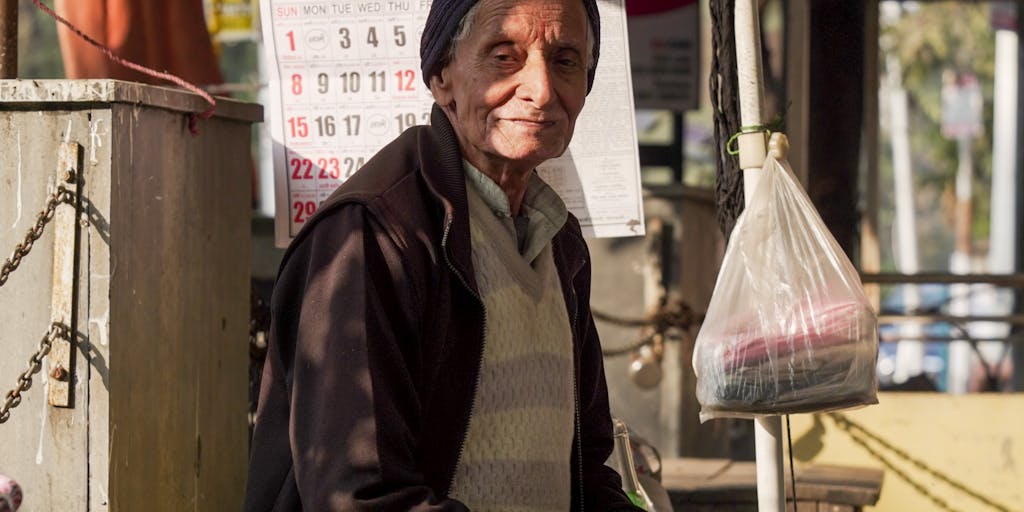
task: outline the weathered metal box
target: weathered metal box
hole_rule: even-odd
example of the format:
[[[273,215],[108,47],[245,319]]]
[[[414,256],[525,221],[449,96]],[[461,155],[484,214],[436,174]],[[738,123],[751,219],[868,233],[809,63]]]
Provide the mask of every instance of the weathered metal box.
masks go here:
[[[65,185],[79,188],[77,214],[63,224],[62,244],[55,246],[55,232],[62,230],[50,224],[0,289],[0,398],[13,388],[54,317],[55,254],[71,254],[73,265],[67,271],[71,283],[57,283],[56,290],[70,295],[69,376],[53,372],[55,353],[50,354],[6,423],[0,424],[0,473],[13,477],[24,487],[25,499],[21,511],[239,510],[247,463],[247,333],[249,323],[250,216],[251,216],[251,124],[262,119],[261,107],[227,100],[220,100],[215,117],[200,123],[198,136],[188,131],[187,113],[205,109],[205,102],[185,91],[109,80],[0,80],[0,253],[6,258],[34,223],[62,172],[74,167],[76,183]],[[47,403],[54,390],[68,386],[70,408]]]

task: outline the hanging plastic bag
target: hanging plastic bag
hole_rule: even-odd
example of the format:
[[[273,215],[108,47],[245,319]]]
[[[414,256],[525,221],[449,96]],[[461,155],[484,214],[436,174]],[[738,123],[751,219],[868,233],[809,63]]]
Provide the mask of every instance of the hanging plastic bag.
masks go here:
[[[701,422],[718,417],[751,417],[823,411],[877,403],[876,363],[878,348],[877,319],[863,290],[857,272],[827,228],[786,162],[769,155],[763,165],[761,177],[750,201],[738,219],[727,248],[709,307],[696,341],[693,358]]]

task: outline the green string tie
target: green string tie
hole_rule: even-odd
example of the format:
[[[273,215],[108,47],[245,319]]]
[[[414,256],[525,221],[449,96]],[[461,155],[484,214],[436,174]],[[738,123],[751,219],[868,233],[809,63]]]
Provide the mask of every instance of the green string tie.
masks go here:
[[[771,132],[766,125],[753,125],[749,126],[744,126],[740,128],[740,131],[731,136],[727,143],[727,153],[730,155],[739,155],[739,149],[736,145],[736,142],[739,136],[744,134],[751,133],[764,132],[770,135]]]

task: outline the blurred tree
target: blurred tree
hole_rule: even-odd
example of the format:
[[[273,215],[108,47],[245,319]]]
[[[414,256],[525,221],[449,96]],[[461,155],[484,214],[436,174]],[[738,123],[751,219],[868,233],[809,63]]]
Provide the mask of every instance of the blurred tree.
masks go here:
[[[989,20],[989,4],[985,2],[943,2],[902,3],[901,14],[893,23],[882,22],[880,63],[888,52],[895,54],[900,61],[904,88],[908,91],[910,137],[916,195],[921,264],[922,270],[947,270],[953,242],[952,196],[958,162],[956,139],[946,139],[941,132],[942,109],[941,95],[944,73],[969,73],[977,77],[984,95],[982,133],[971,142],[974,161],[973,206],[973,239],[982,242],[987,241],[988,231],[991,176],[992,120],[992,97],[994,70],[994,31]],[[891,145],[888,137],[883,133],[880,161],[882,183],[892,183]],[[883,186],[882,204],[893,205],[892,187]],[[891,208],[879,215],[882,225],[893,225]],[[891,270],[894,265],[891,253],[883,260],[883,266]]]
[[[18,78],[64,78],[63,65],[57,38],[55,22],[29,0],[19,0],[18,69]]]

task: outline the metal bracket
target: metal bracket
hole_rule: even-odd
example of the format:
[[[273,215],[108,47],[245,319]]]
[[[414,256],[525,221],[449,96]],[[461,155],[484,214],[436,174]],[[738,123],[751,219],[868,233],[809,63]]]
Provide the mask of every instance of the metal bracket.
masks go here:
[[[59,203],[55,210],[53,219],[54,231],[53,268],[51,310],[51,323],[58,323],[67,327],[73,337],[72,315],[74,300],[76,232],[77,228],[77,193],[75,193],[76,204]],[[73,381],[72,351],[71,340],[61,337],[55,337],[48,358],[48,400],[50,405],[57,407],[71,407],[71,388]],[[81,179],[81,170],[79,166],[81,151],[81,146],[74,142],[60,143],[58,150],[58,160],[56,172],[58,184],[77,192]]]

